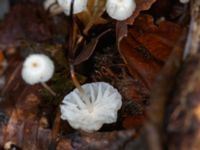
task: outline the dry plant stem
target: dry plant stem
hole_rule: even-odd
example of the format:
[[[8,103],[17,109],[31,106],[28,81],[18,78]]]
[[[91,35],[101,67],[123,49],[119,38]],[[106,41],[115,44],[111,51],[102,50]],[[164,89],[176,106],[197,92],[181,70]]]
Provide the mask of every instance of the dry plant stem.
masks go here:
[[[191,0],[190,8],[191,10],[191,15],[190,15],[191,17],[189,29],[189,33],[188,34],[186,46],[184,52],[184,58],[186,58],[186,56],[191,55],[195,55],[199,49],[198,48],[200,41],[200,1],[198,0]]]
[[[167,128],[168,134],[168,141],[167,145],[169,150],[194,150],[199,149],[200,145],[200,127],[199,129],[200,123],[200,100],[199,102],[200,94],[199,96],[200,88],[200,75],[199,77],[200,71],[200,55],[199,53],[194,56],[190,57],[187,57],[179,74],[179,79],[176,85],[176,88],[173,95],[171,99],[172,103],[171,104],[171,108],[172,108],[169,116]],[[192,138],[190,138],[191,136],[192,134]]]
[[[42,82],[41,83],[41,84],[44,88],[48,90],[48,92],[54,96],[56,96],[56,94],[46,83]]]
[[[76,77],[74,70],[74,66],[72,65],[70,65],[70,71],[71,77],[76,88],[78,89],[81,96],[83,100],[88,107],[89,112],[92,112],[93,111],[93,107],[88,96],[86,94],[84,90],[81,86],[77,78]]]
[[[71,2],[70,19],[70,28],[71,28],[69,36],[70,36],[68,43],[69,45],[68,47],[69,51],[73,51],[73,53],[68,57],[73,60],[74,59],[74,55],[75,55],[73,50],[77,50],[75,48],[76,41],[75,43],[76,39],[76,34],[75,34],[77,30],[77,28],[75,28],[74,20],[73,15],[73,9],[74,1]],[[85,93],[84,89],[81,86],[77,78],[76,77],[74,69],[74,65],[71,63],[70,64],[70,72],[72,80],[76,88],[78,89],[81,96],[85,104],[87,105],[89,112],[92,112],[93,110],[93,108],[89,98],[88,97]],[[83,39],[78,39],[81,40]],[[68,61],[70,62],[72,61]]]
[[[77,41],[78,30],[77,25],[76,27],[75,23],[73,23],[73,31],[72,36],[73,34],[72,39],[72,46],[74,50],[76,50],[75,46],[76,48],[77,44],[78,39]]]

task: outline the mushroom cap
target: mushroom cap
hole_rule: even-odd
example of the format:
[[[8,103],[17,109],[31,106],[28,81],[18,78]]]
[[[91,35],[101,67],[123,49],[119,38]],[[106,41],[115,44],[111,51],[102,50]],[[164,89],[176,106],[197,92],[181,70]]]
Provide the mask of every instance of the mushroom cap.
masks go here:
[[[108,14],[110,17],[120,21],[124,20],[128,18],[132,15],[134,10],[135,10],[136,6],[135,1],[133,0],[107,0],[106,6],[106,10]]]
[[[81,87],[84,89],[85,93],[90,99],[92,107],[93,107],[93,111],[91,112],[88,111],[88,107],[84,102],[77,88],[64,97],[63,104],[60,106],[61,110],[61,117],[63,120],[67,120],[68,122],[73,128],[82,130],[88,132],[96,131],[100,129],[105,122],[107,124],[116,122],[117,118],[117,113],[120,108],[121,108],[122,102],[122,98],[118,91],[112,86],[107,83],[103,82],[97,82],[95,83],[85,84]]]
[[[56,4],[56,0],[45,0],[43,4],[45,9],[45,10],[49,9],[50,6],[51,8],[51,4],[52,6],[55,2]]]
[[[26,83],[33,85],[34,84],[41,82],[45,82],[49,80],[53,75],[54,71],[54,65],[52,60],[47,56],[43,54],[32,54],[26,58],[24,63],[23,64],[22,73],[22,77]]]
[[[188,3],[190,1],[188,0],[180,0],[181,3]]]
[[[74,14],[82,12],[85,8],[86,10],[87,5],[87,1],[89,0],[74,0],[73,13]],[[64,9],[64,13],[67,15],[70,15],[70,11],[71,5],[72,0],[58,0],[58,4]]]

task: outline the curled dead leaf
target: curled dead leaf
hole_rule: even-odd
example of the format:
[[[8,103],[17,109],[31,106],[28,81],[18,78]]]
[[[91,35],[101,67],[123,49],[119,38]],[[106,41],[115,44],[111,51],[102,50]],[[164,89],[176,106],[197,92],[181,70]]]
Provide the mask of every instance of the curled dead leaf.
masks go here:
[[[126,20],[126,23],[130,25],[133,24],[136,18],[140,13],[142,11],[147,10],[151,7],[154,2],[156,2],[156,0],[144,0],[146,1],[142,0],[135,0],[136,4],[136,9],[131,17]]]
[[[160,22],[157,27],[154,23],[152,17],[147,15],[142,15],[137,18],[135,22],[128,30],[128,34],[126,38],[119,37],[122,39],[119,44],[119,49],[122,56],[125,62],[127,63],[130,73],[134,76],[136,75],[144,81],[149,89],[153,83],[155,78],[159,72],[163,64],[167,59],[173,47],[176,43],[180,37],[182,30],[180,26],[171,22],[167,21]]]

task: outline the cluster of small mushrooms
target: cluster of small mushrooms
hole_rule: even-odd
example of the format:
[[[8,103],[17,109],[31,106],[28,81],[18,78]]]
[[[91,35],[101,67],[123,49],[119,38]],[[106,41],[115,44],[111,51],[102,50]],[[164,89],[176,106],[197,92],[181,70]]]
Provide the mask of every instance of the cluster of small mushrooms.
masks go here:
[[[121,20],[125,20],[130,17],[133,13],[136,7],[136,5],[135,0],[107,0],[106,3],[106,11],[111,18],[121,21]],[[53,4],[57,2],[59,4],[56,6],[52,7],[51,11],[54,13],[57,13],[55,12],[61,10],[67,15],[71,14],[70,13],[71,3],[73,0],[46,0],[44,4],[45,9],[49,9]],[[81,12],[87,9],[87,6],[88,0],[74,0],[73,9],[73,13],[76,14]],[[95,0],[97,1],[99,0]]]
[[[107,83],[103,82],[96,82],[82,85],[80,91],[80,86],[76,88],[67,95],[64,98],[60,106],[61,114],[61,119],[67,120],[70,125],[75,129],[79,129],[87,132],[91,132],[99,130],[103,124],[107,124],[116,122],[117,118],[117,111],[121,108],[122,104],[122,98],[119,92],[111,85]],[[56,95],[56,94],[45,82],[49,81],[53,75],[54,71],[54,64],[52,60],[47,56],[43,54],[33,54],[28,56],[24,62],[22,70],[22,77],[27,84],[33,85],[39,83],[41,83],[51,94]],[[107,0],[106,6],[106,10],[109,15],[113,18],[119,20],[124,20],[131,16],[136,7],[134,0]],[[43,7],[47,8],[54,3],[57,2],[59,6],[66,15],[70,15],[71,4],[72,0],[46,0]],[[74,0],[73,9],[73,14],[79,13],[83,11],[87,8],[87,4],[88,0]]]
[[[87,132],[91,132],[99,130],[103,124],[107,124],[116,122],[117,118],[117,111],[121,108],[122,104],[122,98],[119,92],[111,85],[107,83],[103,82],[96,82],[82,85],[80,91],[80,88],[76,88],[67,95],[64,98],[60,106],[61,114],[61,119],[67,120],[70,125],[75,129],[79,129]],[[53,61],[47,56],[43,54],[33,54],[28,56],[24,62],[22,70],[22,77],[26,83],[32,85],[40,83],[55,96],[57,94],[52,91],[45,82],[51,79],[54,73],[54,69],[55,69]],[[106,6],[106,10],[109,16],[117,20],[124,20],[130,17],[135,9],[136,5],[134,0],[107,0]],[[70,13],[71,4],[72,0],[46,0],[43,7],[47,8],[51,5],[56,2],[59,4],[59,8],[62,8],[63,12],[67,15],[71,14]],[[84,11],[87,7],[87,0],[74,0],[73,11],[74,14]],[[179,0],[183,3],[186,3],[190,0]]]
[[[115,88],[109,84],[104,82],[97,82],[93,83],[83,84],[82,88],[84,92],[79,90],[79,88],[74,89],[74,90],[64,97],[62,104],[60,105],[61,113],[61,118],[68,121],[71,126],[76,129],[80,129],[84,131],[89,132],[95,131],[100,129],[104,123],[112,123],[116,122],[117,118],[117,112],[121,107],[122,103],[121,96]],[[26,58],[23,64],[22,73],[22,77],[26,83],[32,85],[40,83],[52,93],[55,95],[51,89],[44,83],[50,80],[53,75],[54,71],[54,64],[52,60],[47,56],[43,54],[32,54]]]

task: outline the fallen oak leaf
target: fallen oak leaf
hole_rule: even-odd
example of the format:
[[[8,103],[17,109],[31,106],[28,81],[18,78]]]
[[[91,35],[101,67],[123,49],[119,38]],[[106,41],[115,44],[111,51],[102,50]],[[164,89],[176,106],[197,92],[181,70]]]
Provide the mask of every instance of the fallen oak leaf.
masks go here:
[[[151,86],[154,81],[155,78],[157,73],[158,73],[161,68],[161,65],[154,61],[154,60],[151,55],[146,54],[145,53],[146,57],[140,52],[143,47],[139,47],[139,46],[137,43],[128,41],[130,42],[123,41],[125,42],[122,42],[121,46],[123,46],[123,52],[120,53],[122,54],[126,64],[127,64],[130,74],[135,77],[135,76],[144,82],[148,89],[150,89]],[[132,47],[132,44],[137,44],[138,48],[137,50],[136,47]],[[147,51],[146,49],[145,51]]]
[[[150,88],[153,83],[155,78],[160,70],[163,64],[168,57],[174,45],[179,38],[181,34],[182,30],[178,25],[167,21],[162,22],[157,27],[153,22],[153,18],[148,15],[143,15],[138,17],[133,25],[128,29],[128,33],[127,37],[123,38],[121,37],[122,41],[118,44],[120,53],[127,64],[130,72],[132,76],[138,75],[139,78],[143,80],[147,87]]]
[[[176,43],[180,36],[182,32],[182,30],[180,26],[174,23],[167,21],[162,21],[157,25],[154,24],[154,21],[152,17],[147,15],[142,15],[144,16],[138,17],[137,22],[132,27],[136,29],[130,30],[129,31],[129,32],[138,42],[143,44],[149,51],[154,57],[160,61],[165,62],[166,59],[168,58],[170,51]]]

